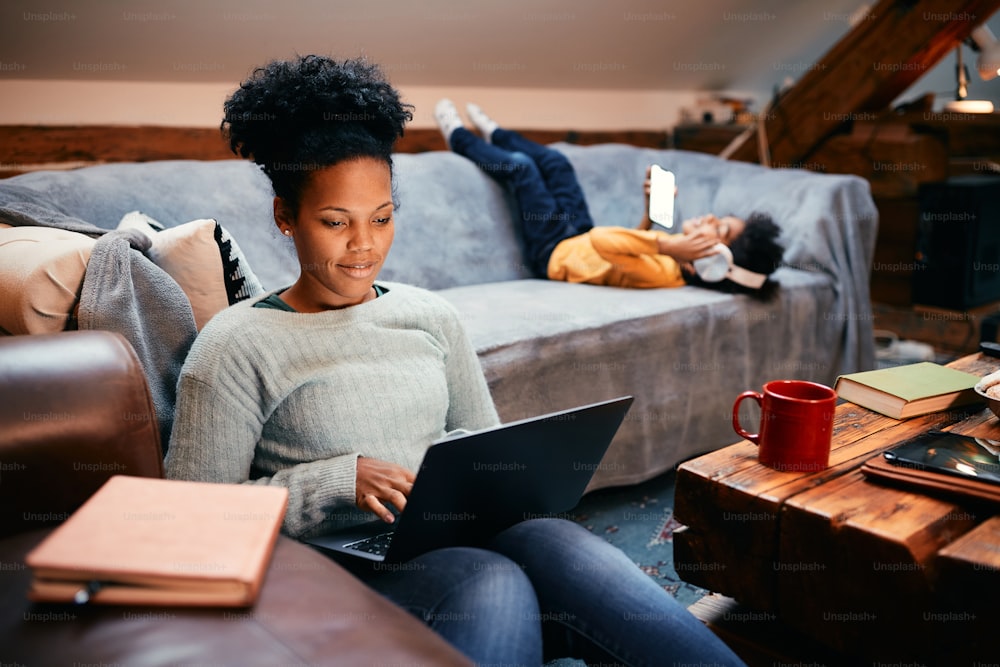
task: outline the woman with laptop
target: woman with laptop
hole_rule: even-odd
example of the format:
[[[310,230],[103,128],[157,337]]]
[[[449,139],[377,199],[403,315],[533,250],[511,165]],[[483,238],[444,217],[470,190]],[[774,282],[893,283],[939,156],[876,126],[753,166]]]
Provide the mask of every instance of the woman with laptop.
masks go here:
[[[479,430],[499,421],[476,355],[452,306],[431,292],[403,284],[375,281],[393,241],[392,147],[412,114],[374,64],[309,56],[259,67],[226,102],[223,126],[233,151],[259,165],[273,183],[275,225],[294,245],[302,271],[294,284],[218,313],[200,333],[181,372],[174,425],[166,459],[167,477],[221,483],[273,484],[287,487],[290,499],[282,531],[300,539],[378,516],[388,523],[405,508],[416,470],[429,444],[456,429]],[[572,521],[537,518],[503,530],[486,548],[442,548],[364,576],[368,585],[411,612],[478,663],[540,664],[545,657],[565,656],[638,665],[682,663],[743,664],[721,642],[619,550]]]

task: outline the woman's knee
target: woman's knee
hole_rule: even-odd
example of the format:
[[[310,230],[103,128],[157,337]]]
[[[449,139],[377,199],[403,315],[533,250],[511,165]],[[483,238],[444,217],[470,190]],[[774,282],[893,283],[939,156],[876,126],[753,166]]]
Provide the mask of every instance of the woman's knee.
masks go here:
[[[472,603],[483,600],[491,604],[501,599],[507,599],[512,605],[535,604],[534,592],[530,581],[520,565],[505,555],[490,550],[459,547],[432,552],[417,560],[423,565],[434,571],[433,575],[450,589],[450,595],[467,599]]]
[[[553,560],[560,562],[570,569],[591,568],[597,563],[614,568],[632,563],[621,551],[600,537],[573,521],[559,518],[539,518],[520,522],[499,534],[490,546],[520,564],[531,574],[533,567],[544,567]]]
[[[524,520],[499,533],[494,540],[494,544],[500,547],[499,551],[519,562],[520,558],[510,552],[530,551],[544,544],[545,550],[567,548],[571,549],[582,540],[586,541],[595,536],[577,523],[566,519],[551,517],[545,517]]]
[[[582,539],[586,536],[594,537],[592,533],[574,521],[558,517],[541,517],[523,520],[500,533],[498,537],[506,540],[511,539],[533,541],[540,539],[547,541],[560,540],[572,541]]]
[[[418,581],[410,580],[406,592],[396,597],[413,600],[403,605],[446,639],[475,660],[482,662],[500,658],[512,664],[538,664],[541,659],[541,627],[539,605],[533,586],[519,565],[499,553],[474,548],[448,548],[425,554],[410,563],[423,569]],[[414,592],[414,588],[426,588],[423,593]]]

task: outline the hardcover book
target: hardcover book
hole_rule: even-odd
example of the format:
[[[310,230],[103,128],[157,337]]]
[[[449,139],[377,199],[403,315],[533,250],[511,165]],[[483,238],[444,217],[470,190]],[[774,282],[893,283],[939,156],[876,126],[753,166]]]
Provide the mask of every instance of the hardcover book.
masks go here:
[[[25,557],[34,577],[28,598],[37,601],[153,605],[248,606],[255,601],[272,554],[287,505],[287,489],[277,487],[194,482],[114,475],[85,503]]]
[[[982,401],[973,389],[980,377],[932,362],[921,362],[912,364],[842,375],[838,378],[834,388],[840,398],[893,418],[902,419]]]

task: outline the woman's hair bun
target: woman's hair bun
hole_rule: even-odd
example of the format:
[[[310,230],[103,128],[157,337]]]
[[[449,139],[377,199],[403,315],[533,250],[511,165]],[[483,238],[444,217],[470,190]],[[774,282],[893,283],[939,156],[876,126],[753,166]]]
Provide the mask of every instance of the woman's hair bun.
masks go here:
[[[390,160],[394,143],[403,133],[405,123],[412,118],[411,106],[401,102],[398,92],[387,81],[378,66],[363,59],[336,60],[327,56],[309,55],[286,61],[273,61],[255,70],[225,102],[221,127],[233,152],[258,163],[271,178],[277,193],[282,172],[306,172],[345,160],[365,156]]]

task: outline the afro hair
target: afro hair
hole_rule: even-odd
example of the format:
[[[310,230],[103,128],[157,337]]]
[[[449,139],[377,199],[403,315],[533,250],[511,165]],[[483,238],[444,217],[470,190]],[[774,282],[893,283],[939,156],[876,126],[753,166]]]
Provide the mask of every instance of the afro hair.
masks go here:
[[[394,143],[403,133],[405,123],[412,118],[411,106],[401,102],[398,93],[386,80],[378,67],[363,59],[335,60],[326,56],[308,55],[287,61],[274,61],[255,70],[225,102],[221,128],[233,152],[258,164],[270,179],[276,194],[296,206],[303,185],[311,171],[361,157],[378,158],[390,165]]]

